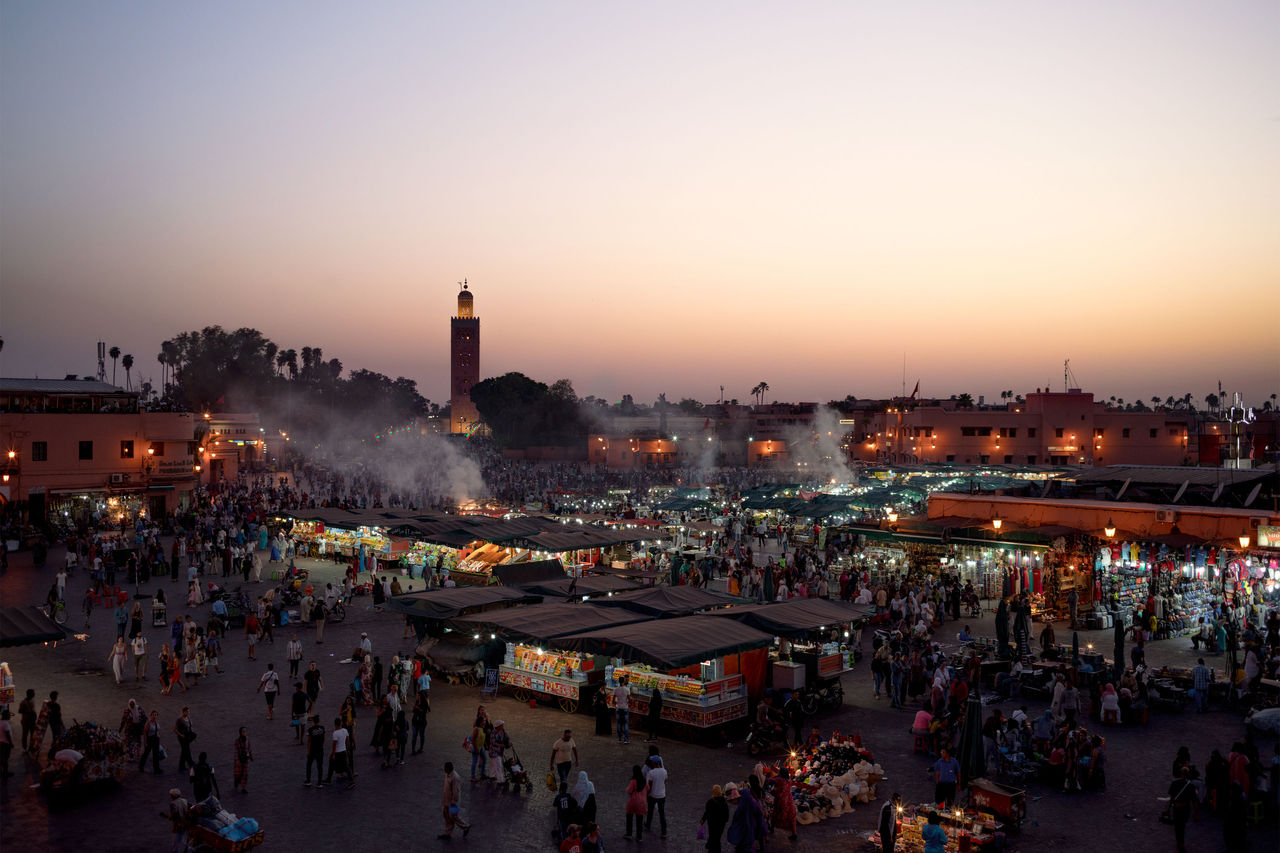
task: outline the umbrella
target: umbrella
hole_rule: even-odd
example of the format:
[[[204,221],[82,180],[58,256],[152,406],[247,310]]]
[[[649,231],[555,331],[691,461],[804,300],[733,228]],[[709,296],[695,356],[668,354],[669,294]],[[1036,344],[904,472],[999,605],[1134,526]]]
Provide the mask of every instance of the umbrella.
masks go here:
[[[958,760],[960,764],[962,777],[966,783],[985,775],[985,749],[982,730],[982,706],[980,696],[980,683],[975,681],[967,700],[960,740]]]
[[[1115,678],[1118,683],[1123,674],[1125,668],[1124,663],[1124,635],[1125,631],[1123,615],[1117,613],[1115,619],[1114,644],[1114,656]]]

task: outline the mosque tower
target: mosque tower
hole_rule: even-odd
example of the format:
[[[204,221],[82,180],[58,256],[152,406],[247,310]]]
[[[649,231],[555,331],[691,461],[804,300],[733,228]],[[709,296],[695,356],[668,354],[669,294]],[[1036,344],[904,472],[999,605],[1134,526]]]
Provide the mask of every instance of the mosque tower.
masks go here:
[[[479,319],[474,316],[473,296],[465,279],[458,295],[456,315],[451,319],[451,385],[450,406],[451,412],[450,433],[470,433],[479,421],[479,415],[470,397],[471,388],[479,381]]]

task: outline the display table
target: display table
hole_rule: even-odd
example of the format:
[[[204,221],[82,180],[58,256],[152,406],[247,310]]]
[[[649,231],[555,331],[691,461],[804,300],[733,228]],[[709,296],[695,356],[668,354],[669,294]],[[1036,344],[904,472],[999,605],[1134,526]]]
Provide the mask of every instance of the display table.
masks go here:
[[[625,676],[631,691],[628,706],[633,718],[647,715],[650,694],[654,686],[660,687],[663,693],[662,720],[702,729],[713,727],[747,716],[747,700],[744,681],[739,674],[705,681],[684,676],[675,676],[640,667],[614,667],[606,679],[608,705],[614,707],[613,687],[617,685],[618,678]]]
[[[512,688],[515,698],[525,702],[534,695],[556,700],[563,711],[574,714],[592,688],[599,683],[599,676],[592,682],[590,676],[594,671],[594,659],[569,652],[551,651],[521,644],[509,644],[505,661],[498,669],[498,682]]]

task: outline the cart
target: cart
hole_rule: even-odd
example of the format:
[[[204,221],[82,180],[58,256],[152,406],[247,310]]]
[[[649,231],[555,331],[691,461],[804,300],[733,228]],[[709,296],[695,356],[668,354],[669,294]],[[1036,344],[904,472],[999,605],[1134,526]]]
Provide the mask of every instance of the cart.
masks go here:
[[[1008,824],[1018,826],[1026,816],[1026,791],[1005,786],[983,777],[970,782],[969,786],[970,804],[972,808],[990,812]]]
[[[189,849],[197,853],[239,853],[249,850],[262,844],[265,838],[265,830],[260,829],[255,833],[247,838],[239,840],[231,840],[203,826],[197,824],[189,828],[187,832],[187,841]]]
[[[153,628],[164,628],[168,626],[167,617],[167,607],[165,603],[153,600],[151,615],[151,624]]]

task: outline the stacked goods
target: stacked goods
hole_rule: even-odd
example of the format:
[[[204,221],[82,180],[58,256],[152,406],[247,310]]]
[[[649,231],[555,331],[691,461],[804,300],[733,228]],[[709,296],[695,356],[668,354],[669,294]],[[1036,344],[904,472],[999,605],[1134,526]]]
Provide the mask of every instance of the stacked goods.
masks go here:
[[[822,742],[815,747],[794,753],[784,761],[790,768],[794,783],[792,794],[796,805],[798,823],[807,824],[842,815],[853,810],[853,803],[870,803],[876,796],[876,785],[885,778],[883,769],[862,746],[859,737],[846,738],[835,732],[830,740]],[[779,766],[764,769],[771,777],[782,771]]]
[[[82,772],[83,781],[97,781],[112,778],[119,780],[123,778],[125,765],[125,742],[122,735],[95,723],[87,722],[77,724],[65,730],[57,744],[57,750],[71,749],[84,756]]]
[[[260,831],[256,819],[246,817],[240,818],[226,811],[215,797],[211,797],[191,807],[191,815],[197,826],[231,842],[237,842],[249,840]]]

